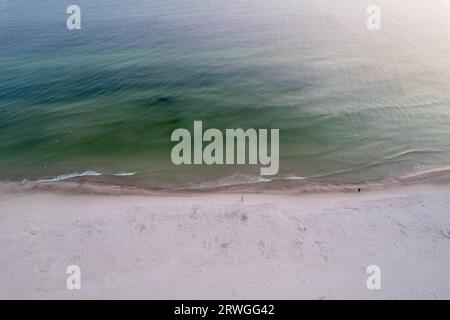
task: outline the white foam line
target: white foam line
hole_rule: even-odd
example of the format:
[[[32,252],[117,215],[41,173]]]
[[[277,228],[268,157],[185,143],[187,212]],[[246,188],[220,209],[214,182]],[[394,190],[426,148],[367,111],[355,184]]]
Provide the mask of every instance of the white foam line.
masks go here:
[[[74,173],[56,176],[56,177],[49,179],[43,179],[37,181],[39,182],[52,182],[61,181],[77,177],[88,176],[101,176],[102,174],[98,172],[94,171],[86,171],[82,173]]]
[[[136,172],[118,172],[120,173],[115,173],[114,176],[132,176],[136,174]]]
[[[285,180],[304,180],[307,178],[305,177],[294,176],[291,176],[283,178]]]

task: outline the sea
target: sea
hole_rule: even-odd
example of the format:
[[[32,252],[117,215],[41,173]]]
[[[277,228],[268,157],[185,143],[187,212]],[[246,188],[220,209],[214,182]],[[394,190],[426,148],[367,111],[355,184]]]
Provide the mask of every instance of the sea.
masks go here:
[[[32,1],[0,0],[0,181],[33,181],[46,184],[63,181],[80,181],[146,188],[173,189],[203,189],[238,186],[281,190],[292,187],[308,189],[412,181],[450,175],[450,2],[446,0],[376,0],[380,15],[380,29],[370,29],[366,24],[372,13],[366,11],[375,1],[325,0],[52,0]],[[280,129],[279,173],[272,176],[260,176],[260,165],[173,165],[171,133],[178,128],[192,129],[195,120],[202,120],[204,128]],[[80,9],[81,29],[69,30],[66,24],[69,5],[78,5]]]

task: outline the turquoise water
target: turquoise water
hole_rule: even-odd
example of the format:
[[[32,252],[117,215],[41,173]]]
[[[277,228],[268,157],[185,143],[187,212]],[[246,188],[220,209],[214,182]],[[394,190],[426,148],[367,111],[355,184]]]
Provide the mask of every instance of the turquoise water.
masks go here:
[[[206,128],[280,128],[280,170],[277,176],[268,178],[290,184],[349,184],[376,181],[433,171],[445,171],[450,165],[450,4],[446,1],[377,1],[382,10],[382,30],[370,32],[366,27],[366,8],[372,1],[350,1],[300,0],[280,1],[196,0],[76,1],[82,12],[82,30],[66,30],[66,7],[73,1],[46,0],[30,3],[0,0],[0,180],[53,180],[69,178],[77,173],[91,180],[133,185],[166,187],[187,186],[201,187],[268,181],[259,177],[259,166],[174,166],[170,159],[170,133],[177,128],[192,128],[194,120],[202,120]]]

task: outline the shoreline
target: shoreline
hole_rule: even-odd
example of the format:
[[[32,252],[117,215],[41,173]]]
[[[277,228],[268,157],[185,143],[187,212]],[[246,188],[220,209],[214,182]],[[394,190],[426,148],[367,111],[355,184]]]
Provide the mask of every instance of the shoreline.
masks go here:
[[[414,185],[397,188],[358,193],[275,194],[214,193],[194,194],[110,195],[50,192],[42,190],[0,193],[0,247],[3,257],[0,263],[0,298],[41,299],[53,298],[68,299],[310,299],[450,299],[450,218],[450,185]],[[82,273],[82,290],[66,290],[66,268],[70,265],[79,265]],[[366,286],[366,267],[376,264],[380,266],[382,274],[382,290],[368,290]]]
[[[450,185],[450,169],[446,168],[396,177],[389,177],[382,180],[372,181],[363,181],[359,183],[336,183],[316,181],[310,178],[301,179],[302,183],[296,183],[284,184],[276,184],[290,179],[280,178],[261,182],[243,183],[238,183],[230,185],[224,185],[200,187],[196,185],[190,186],[161,186],[149,187],[127,184],[124,180],[120,184],[110,181],[98,181],[92,180],[87,177],[75,177],[71,179],[57,181],[49,180],[0,180],[0,193],[31,191],[47,191],[59,193],[91,194],[106,195],[183,195],[218,194],[234,194],[238,193],[249,194],[283,194],[290,195],[307,194],[352,193],[362,191],[366,192],[407,187],[417,185]]]

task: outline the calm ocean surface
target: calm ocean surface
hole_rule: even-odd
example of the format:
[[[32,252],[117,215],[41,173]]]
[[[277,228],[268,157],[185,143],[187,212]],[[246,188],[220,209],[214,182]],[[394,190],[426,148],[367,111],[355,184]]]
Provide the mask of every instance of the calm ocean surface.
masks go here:
[[[76,172],[91,180],[149,187],[206,187],[260,182],[268,183],[259,177],[259,166],[174,166],[170,159],[170,133],[177,128],[192,128],[193,120],[202,120],[205,127],[224,128],[280,128],[280,173],[270,179],[282,184],[350,184],[384,180],[430,172],[445,173],[450,166],[450,2],[446,0],[376,1],[382,10],[382,30],[370,32],[366,27],[366,9],[373,1],[285,0],[158,0],[34,1],[0,0],[0,180],[55,180],[73,177]],[[66,7],[75,3],[81,7],[82,30],[67,30],[66,25]]]

